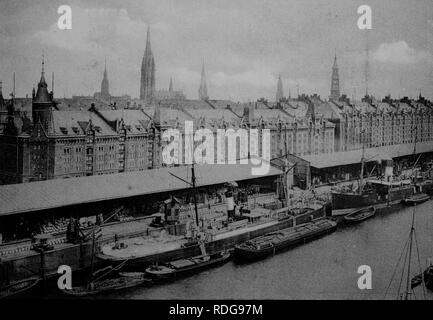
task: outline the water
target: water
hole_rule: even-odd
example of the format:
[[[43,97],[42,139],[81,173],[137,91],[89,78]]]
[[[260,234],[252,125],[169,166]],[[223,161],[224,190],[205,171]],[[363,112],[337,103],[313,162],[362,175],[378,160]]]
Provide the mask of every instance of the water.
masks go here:
[[[172,283],[146,288],[137,288],[109,295],[105,295],[97,298],[138,299],[383,299],[394,269],[410,231],[413,207],[408,207],[395,212],[373,218],[358,225],[339,228],[335,233],[261,261],[249,264],[239,265],[231,261],[224,265]],[[415,226],[422,266],[425,268],[427,258],[433,256],[433,200],[417,206]],[[359,290],[357,284],[358,277],[357,270],[360,265],[369,265],[372,270],[372,290]],[[388,299],[395,299],[401,274],[400,267],[389,291]],[[412,267],[412,276],[420,272],[415,249]],[[423,298],[423,292],[419,286],[415,291],[416,298]],[[425,299],[433,299],[433,293],[427,290]]]

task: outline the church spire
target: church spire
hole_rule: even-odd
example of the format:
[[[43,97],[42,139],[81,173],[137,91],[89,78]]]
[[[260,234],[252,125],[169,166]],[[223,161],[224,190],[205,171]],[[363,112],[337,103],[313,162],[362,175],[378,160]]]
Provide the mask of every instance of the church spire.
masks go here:
[[[330,99],[337,100],[340,98],[340,93],[339,76],[339,72],[337,62],[337,56],[335,52],[333,67],[332,68],[331,86],[331,90]]]
[[[151,48],[150,35],[150,28],[148,25],[147,33],[147,37],[145,50],[144,55],[142,61],[141,71],[140,94],[140,99],[144,100],[148,103],[152,102],[154,97],[155,87],[155,63],[153,55]]]
[[[0,110],[6,110],[6,106],[3,95],[2,90],[2,81],[0,81]]]
[[[172,92],[173,90],[173,84],[172,77],[170,77],[169,90],[169,92]]]
[[[199,99],[202,100],[207,100],[209,99],[207,89],[206,79],[204,62],[203,60],[202,66],[201,77],[201,81],[199,89]]]
[[[283,90],[283,86],[282,82],[281,75],[279,75],[277,85],[276,98],[276,102],[279,102],[284,97]]]
[[[151,48],[150,35],[150,27],[149,24],[147,30],[146,45],[146,53],[147,51],[151,52]]]
[[[38,87],[37,92],[35,97],[35,101],[40,102],[50,102],[50,96],[48,91],[48,87],[44,76],[45,71],[44,66],[45,62],[44,61],[44,54],[42,54],[42,59],[41,76],[40,80],[37,86]]]
[[[103,75],[103,79],[101,83],[101,97],[104,99],[108,99],[110,98],[109,87],[108,75],[107,71],[106,58],[105,60],[104,71]]]

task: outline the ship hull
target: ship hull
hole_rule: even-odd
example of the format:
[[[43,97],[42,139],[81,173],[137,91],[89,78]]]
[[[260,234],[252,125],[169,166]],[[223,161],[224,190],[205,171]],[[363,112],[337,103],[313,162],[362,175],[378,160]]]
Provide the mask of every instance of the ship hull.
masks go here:
[[[106,265],[124,262],[122,261],[128,260],[123,268],[126,270],[135,270],[138,268],[146,267],[156,262],[163,263],[178,259],[193,257],[201,254],[201,250],[199,245],[193,245],[191,246],[143,256],[125,257],[116,257],[100,253],[96,255],[100,263]],[[205,243],[206,252],[210,254],[232,249],[235,245],[266,234],[272,232],[293,227],[293,219],[287,219],[279,222],[271,226],[268,226],[250,231],[246,230],[246,231],[226,238],[210,241]],[[296,225],[303,224],[309,222],[313,217],[313,220],[321,219],[325,217],[325,208],[322,207],[311,212],[309,212],[295,217]]]
[[[222,265],[227,262],[228,262],[231,257],[230,253],[226,252],[228,253],[223,254],[219,257],[210,260],[206,262],[199,263],[199,264],[188,267],[176,269],[172,268],[172,272],[168,272],[162,273],[152,271],[151,267],[147,268],[146,271],[147,275],[151,277],[154,281],[168,281],[173,280],[177,278],[186,277],[193,274],[218,266]]]
[[[280,242],[271,244],[265,248],[257,249],[249,248],[243,244],[235,246],[234,255],[236,261],[241,262],[247,262],[259,260],[275,254],[282,251],[289,250],[289,249],[308,242],[314,240],[331,233],[335,231],[338,225],[334,222],[330,221],[328,224],[316,230],[310,232],[304,233],[295,234]]]
[[[332,193],[332,206],[333,210],[356,208],[378,205],[378,204],[393,203],[399,202],[414,195],[414,186],[407,186],[393,190],[388,193],[384,193],[380,194],[375,192],[361,194],[349,193]]]

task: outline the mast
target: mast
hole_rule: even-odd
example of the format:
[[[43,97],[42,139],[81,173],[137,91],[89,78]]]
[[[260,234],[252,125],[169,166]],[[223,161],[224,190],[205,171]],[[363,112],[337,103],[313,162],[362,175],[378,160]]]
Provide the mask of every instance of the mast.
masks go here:
[[[413,236],[415,231],[414,224],[415,211],[416,203],[413,210],[411,229],[409,237],[409,251],[407,275],[406,284],[405,300],[408,300],[411,293],[411,278],[410,273],[411,267],[412,247]]]
[[[360,176],[359,183],[359,192],[361,195],[362,191],[363,185],[364,165],[365,157],[365,152],[364,135],[364,131],[365,130],[361,131],[362,149],[361,166]]]
[[[91,262],[91,266],[90,279],[89,284],[91,283],[93,279],[94,265],[95,246],[95,233],[96,225],[93,229],[92,236],[92,247]]]
[[[194,208],[195,212],[196,224],[197,228],[199,228],[198,213],[197,203],[196,192],[196,181],[194,163],[194,159],[192,162],[191,172],[192,170],[192,184],[193,192]]]
[[[395,268],[394,273],[389,284],[385,294],[385,298],[390,287],[399,264],[401,259],[404,254],[404,261],[402,267],[402,274],[398,291],[398,296],[402,297],[405,300],[409,300],[411,295],[413,291],[411,280],[411,272],[412,252],[413,242],[415,242],[416,254],[418,259],[418,263],[420,268],[422,279],[423,290],[424,298],[425,300],[425,288],[424,277],[421,266],[419,253],[419,249],[416,237],[415,224],[416,202],[413,208],[411,226],[409,237],[403,249],[400,257]],[[400,295],[400,286],[402,282],[405,271],[406,259],[407,261],[406,288],[404,295]],[[413,154],[414,156],[416,151],[417,135],[417,126],[411,130],[412,133],[415,129],[416,133],[414,143],[414,149]],[[419,159],[419,157],[412,167],[412,176],[414,176],[415,167]]]

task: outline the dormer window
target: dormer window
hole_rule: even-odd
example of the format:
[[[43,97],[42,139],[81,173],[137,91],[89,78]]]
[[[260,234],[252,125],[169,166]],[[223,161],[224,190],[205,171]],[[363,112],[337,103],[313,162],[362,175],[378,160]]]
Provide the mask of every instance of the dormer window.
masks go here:
[[[64,135],[68,134],[68,131],[66,127],[60,127],[60,132],[61,130],[62,134],[66,134]]]
[[[94,126],[95,131],[98,133],[102,132],[101,131],[101,127],[99,126]]]
[[[79,134],[79,130],[78,127],[72,127],[72,131],[76,134]]]

